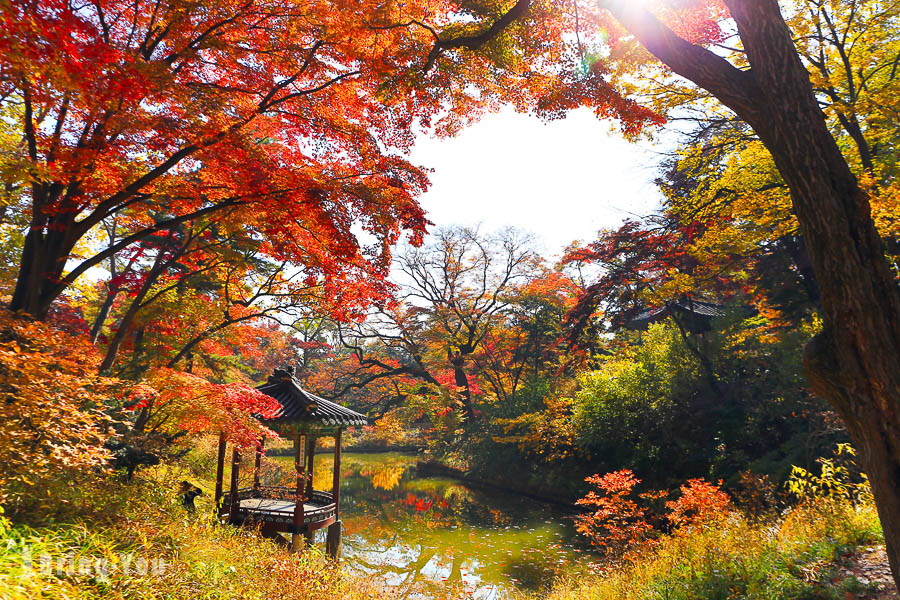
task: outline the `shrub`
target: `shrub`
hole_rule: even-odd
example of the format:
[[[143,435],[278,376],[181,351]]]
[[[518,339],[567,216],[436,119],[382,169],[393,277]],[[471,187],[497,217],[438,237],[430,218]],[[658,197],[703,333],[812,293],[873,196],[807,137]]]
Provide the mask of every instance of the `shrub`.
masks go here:
[[[576,517],[576,530],[590,539],[591,543],[609,555],[620,554],[647,543],[653,527],[647,520],[648,512],[646,508],[641,507],[631,496],[634,487],[641,482],[630,470],[620,470],[600,476],[599,474],[588,477],[586,481],[600,490],[603,496],[591,491],[583,498],[577,501],[578,505],[592,507],[593,513]]]
[[[88,600],[162,599],[187,598],[202,600],[258,599],[275,600],[330,600],[341,598],[349,600],[384,597],[373,584],[343,576],[338,566],[317,549],[292,554],[249,529],[217,524],[205,498],[197,512],[189,515],[179,504],[171,483],[183,477],[178,466],[163,465],[142,471],[130,485],[109,483],[109,494],[128,496],[127,504],[116,506],[118,513],[105,519],[82,519],[77,522],[34,528],[22,525],[0,528],[0,596],[5,600],[27,600],[69,598]],[[53,566],[45,573],[34,572],[33,567],[40,569],[43,554],[50,557]],[[106,561],[107,575],[97,577],[97,561]],[[152,563],[146,569],[139,567],[142,559]],[[125,561],[129,561],[130,571],[125,573]]]
[[[778,503],[775,486],[771,481],[768,475],[755,473],[749,469],[740,473],[739,485],[734,494],[734,500],[743,513],[752,520],[757,521],[773,516]]]
[[[883,541],[883,534],[864,476],[854,473],[851,447],[840,447],[837,459],[819,459],[823,467],[819,475],[797,470],[791,486],[800,493],[802,501],[775,520],[751,519],[732,509],[729,497],[714,484],[695,479],[682,486],[680,499],[668,502],[669,518],[676,526],[670,534],[656,537],[652,545],[639,545],[630,560],[609,566],[600,577],[593,576],[557,583],[547,598],[551,600],[725,600],[733,598],[752,600],[841,600],[854,596],[865,585],[840,570],[840,561],[856,546]],[[606,492],[605,498],[589,495],[589,505],[606,508],[609,514],[624,516],[626,524],[647,520],[647,510],[628,498],[638,481],[629,470],[591,478],[593,484]],[[629,528],[614,519],[597,519],[602,513],[582,522],[600,526]],[[639,530],[644,540],[649,537],[646,527]]]
[[[106,467],[109,456],[103,445],[109,435],[109,423],[102,410],[104,400],[113,393],[114,380],[97,376],[96,371],[98,361],[92,346],[86,340],[0,309],[0,500],[13,513],[41,503],[52,490],[50,480],[62,478],[71,479],[90,475]]]
[[[674,526],[695,525],[717,519],[726,514],[731,505],[731,500],[728,494],[720,489],[722,483],[720,480],[718,485],[709,483],[702,479],[689,479],[687,484],[680,487],[681,495],[677,500],[667,502],[666,506],[669,510],[668,519]]]
[[[857,452],[850,444],[838,444],[833,457],[829,458],[820,457],[816,460],[820,465],[820,472],[816,474],[801,467],[794,465],[787,485],[790,492],[800,500],[826,499],[856,503],[873,503],[873,498],[871,488],[867,476],[859,470],[853,458]]]

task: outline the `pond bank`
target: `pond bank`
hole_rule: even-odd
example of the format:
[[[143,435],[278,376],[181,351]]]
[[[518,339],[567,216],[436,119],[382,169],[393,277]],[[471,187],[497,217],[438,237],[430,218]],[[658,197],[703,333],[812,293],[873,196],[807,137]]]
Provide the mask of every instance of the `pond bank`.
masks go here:
[[[564,494],[552,494],[526,486],[518,485],[505,481],[479,477],[463,469],[451,466],[433,458],[419,458],[415,465],[417,471],[426,476],[435,476],[451,478],[477,488],[499,492],[515,494],[530,499],[576,510],[574,504],[578,497]],[[343,453],[380,455],[378,454],[400,454],[421,456],[425,448],[417,445],[397,445],[393,446],[373,445],[348,446],[342,449]],[[291,457],[295,451],[290,447],[268,449],[266,454],[271,457]],[[316,455],[331,456],[334,452],[334,448],[316,448]]]
[[[514,494],[537,501],[563,507],[575,511],[574,499],[566,496],[553,496],[545,493],[537,492],[526,486],[517,486],[501,481],[488,480],[476,477],[463,470],[445,464],[433,459],[419,460],[416,464],[417,471],[422,475],[447,477],[461,481],[471,486],[488,490]]]

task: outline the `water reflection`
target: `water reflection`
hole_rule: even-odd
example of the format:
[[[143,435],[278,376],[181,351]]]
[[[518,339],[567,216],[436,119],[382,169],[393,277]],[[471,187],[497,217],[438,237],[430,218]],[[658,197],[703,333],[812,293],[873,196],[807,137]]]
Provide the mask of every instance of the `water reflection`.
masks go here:
[[[460,596],[482,599],[503,598],[514,588],[535,590],[549,585],[560,569],[589,568],[591,556],[572,545],[574,532],[566,512],[516,496],[475,490],[450,479],[417,476],[414,457],[397,453],[377,454],[345,454],[342,458],[341,510],[344,527],[343,560],[347,567],[363,574],[378,577],[392,588],[392,596],[403,598],[437,598]],[[331,489],[331,455],[317,457],[314,479],[317,489]]]

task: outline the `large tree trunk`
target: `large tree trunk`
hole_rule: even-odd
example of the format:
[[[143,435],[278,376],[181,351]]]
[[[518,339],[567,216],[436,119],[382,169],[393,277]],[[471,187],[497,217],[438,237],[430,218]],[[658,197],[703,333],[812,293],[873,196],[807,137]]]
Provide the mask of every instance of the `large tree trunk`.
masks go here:
[[[67,259],[74,245],[69,236],[52,230],[63,230],[67,225],[64,219],[54,218],[50,219],[40,217],[32,219],[31,230],[25,236],[18,275],[10,306],[12,311],[22,311],[38,319],[45,319],[53,301],[58,297],[61,289],[59,285]],[[45,228],[50,230],[44,234]]]
[[[752,126],[770,152],[789,190],[821,294],[824,329],[807,347],[804,360],[812,389],[832,404],[844,420],[860,452],[861,462],[871,481],[894,578],[900,584],[900,292],[884,256],[882,245],[871,218],[868,199],[856,181],[828,128],[776,0],[725,0],[736,23],[751,69],[739,70],[717,55],[680,39],[640,6],[624,0],[608,0],[609,10],[655,55],[676,72],[705,88]]]
[[[813,94],[807,71],[801,64],[775,0],[730,2],[758,87],[762,118],[750,123],[772,154],[780,173],[791,190],[793,206],[803,234],[821,295],[825,328],[806,348],[804,360],[811,389],[831,403],[848,426],[871,482],[884,532],[894,579],[900,581],[900,293],[884,255],[883,247],[871,218],[869,203],[826,125],[825,118]]]

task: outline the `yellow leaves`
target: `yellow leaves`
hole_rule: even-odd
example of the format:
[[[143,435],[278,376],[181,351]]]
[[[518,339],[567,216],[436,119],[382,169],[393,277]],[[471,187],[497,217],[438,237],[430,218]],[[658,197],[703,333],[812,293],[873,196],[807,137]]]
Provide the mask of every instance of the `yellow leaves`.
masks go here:
[[[853,459],[857,453],[849,443],[837,444],[833,457],[816,459],[820,466],[818,474],[794,465],[787,485],[789,491],[801,500],[810,500],[825,499],[838,502],[869,504],[873,502],[871,487],[867,476],[859,471]]]
[[[551,394],[544,399],[544,410],[540,412],[526,413],[510,419],[500,419],[496,422],[504,428],[506,435],[491,436],[494,442],[502,444],[516,444],[524,454],[539,455],[542,459],[550,462],[567,458],[583,452],[576,446],[576,434],[571,417],[572,398],[561,397]]]
[[[653,293],[648,292],[645,298],[650,306],[654,306],[666,301],[676,299],[685,295],[694,293],[696,289],[694,277],[686,273],[674,269],[670,269],[664,282],[651,292]]]
[[[375,428],[380,438],[384,439],[390,444],[396,443],[405,437],[405,427],[403,422],[396,412],[390,412],[375,421]]]
[[[862,182],[870,195],[871,216],[879,233],[885,240],[895,240],[900,239],[900,183],[894,181],[877,188],[873,185],[871,177],[863,177]],[[900,266],[896,254],[892,259],[896,270]]]
[[[37,501],[34,495],[43,492],[42,483],[50,477],[84,475],[105,464],[109,454],[102,446],[107,437],[107,421],[97,407],[111,394],[116,381],[95,376],[97,359],[91,346],[84,341],[42,324],[19,318],[3,310],[0,314],[0,499],[15,507],[24,500]]]

